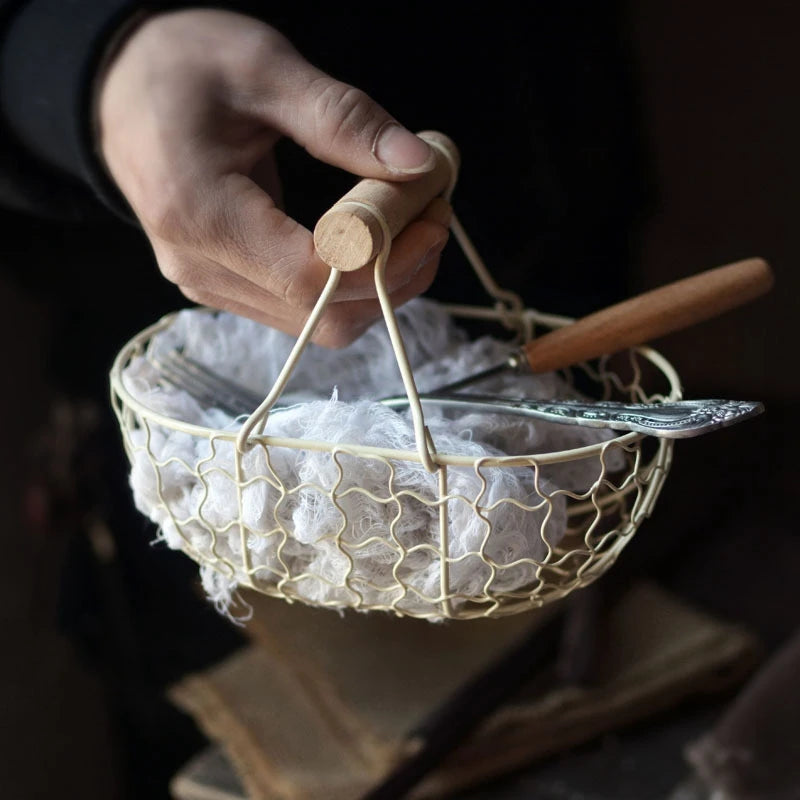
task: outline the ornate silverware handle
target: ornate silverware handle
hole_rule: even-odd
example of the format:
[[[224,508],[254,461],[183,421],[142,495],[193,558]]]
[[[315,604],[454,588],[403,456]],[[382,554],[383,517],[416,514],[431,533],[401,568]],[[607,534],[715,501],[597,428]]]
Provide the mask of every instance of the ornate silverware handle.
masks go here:
[[[419,396],[423,404],[468,411],[521,415],[553,422],[640,432],[659,437],[682,438],[696,436],[758,415],[765,409],[760,402],[721,400],[689,400],[651,404],[640,404],[605,401],[550,400],[544,401],[447,391]],[[247,414],[261,402],[261,396],[253,393],[177,352],[173,351],[151,362],[164,379],[188,393],[203,405],[218,407],[234,415]],[[406,395],[381,399],[382,403],[401,411],[409,405]],[[278,406],[273,412],[285,410]]]
[[[687,400],[650,404],[641,404],[606,401],[555,400],[539,401],[519,398],[472,394],[438,393],[419,396],[423,403],[447,409],[493,413],[521,415],[563,424],[572,424],[638,432],[664,438],[685,438],[697,436],[753,417],[763,412],[765,406],[761,402],[715,399]],[[391,397],[381,401],[397,410],[409,404],[406,397]]]

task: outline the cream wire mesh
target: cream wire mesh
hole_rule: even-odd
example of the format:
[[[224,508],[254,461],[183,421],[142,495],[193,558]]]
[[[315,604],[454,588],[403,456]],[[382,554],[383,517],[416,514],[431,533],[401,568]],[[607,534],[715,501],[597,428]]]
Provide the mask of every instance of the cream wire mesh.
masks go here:
[[[188,556],[240,584],[275,597],[329,607],[387,611],[422,618],[500,617],[543,605],[592,582],[609,568],[644,519],[650,515],[671,464],[673,441],[628,433],[594,445],[557,452],[479,459],[433,452],[434,471],[427,485],[410,487],[402,481],[403,466],[424,461],[419,451],[405,451],[249,434],[244,448],[236,445],[241,433],[192,425],[158,414],[131,395],[121,382],[122,371],[131,359],[144,353],[152,337],[172,323],[172,315],[137,335],[120,353],[112,371],[112,399],[131,464],[146,464],[156,485],[165,523]],[[595,386],[595,396],[649,402],[680,397],[677,375],[665,359],[650,348],[637,348],[614,360],[606,358],[571,369],[567,375]],[[297,558],[298,542],[315,533],[293,529],[291,510],[300,501],[327,504],[336,511],[337,526],[319,536],[327,555],[324,565]],[[528,503],[511,497],[485,497],[488,470],[524,471],[536,489]],[[531,547],[536,556],[511,560],[493,545],[493,526],[502,517],[538,539]],[[156,441],[175,431],[203,442],[206,454],[195,463],[158,453]],[[287,454],[299,459],[312,452],[325,454],[329,467],[326,482],[306,483],[285,467]],[[180,473],[191,478],[203,495],[195,513],[184,516],[169,489]],[[593,465],[597,477],[579,491],[558,488],[572,461]],[[233,487],[239,502],[225,520],[209,511],[212,494]],[[422,511],[430,518],[430,536],[412,546],[404,521]],[[565,324],[568,320],[525,310],[518,321],[520,329]],[[258,530],[248,521],[247,509],[257,496],[269,509],[271,528]],[[457,520],[477,522],[482,534],[466,547],[455,534]],[[461,314],[507,322],[508,310],[459,308]],[[377,493],[359,486],[365,469],[383,476],[384,491]],[[385,523],[381,529],[360,529],[366,505]],[[365,558],[384,567],[367,579],[361,566]],[[467,471],[476,477],[472,493],[452,490],[469,484],[460,478]],[[650,384],[661,384],[661,393],[645,387],[645,374]],[[562,517],[567,521],[563,530],[551,522]],[[219,467],[220,462],[233,464],[232,470]]]

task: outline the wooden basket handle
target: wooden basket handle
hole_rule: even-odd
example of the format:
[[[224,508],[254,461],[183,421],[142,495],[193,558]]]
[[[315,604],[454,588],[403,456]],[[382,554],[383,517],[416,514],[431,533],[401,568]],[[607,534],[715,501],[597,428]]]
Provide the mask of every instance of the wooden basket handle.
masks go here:
[[[325,263],[341,271],[353,271],[371,263],[383,247],[383,230],[378,215],[382,215],[393,238],[423,211],[430,201],[443,193],[454,184],[460,161],[458,150],[452,141],[440,132],[424,131],[417,134],[431,145],[436,157],[434,169],[412,181],[394,182],[371,179],[363,179],[319,219],[314,231],[314,241],[317,252]]]

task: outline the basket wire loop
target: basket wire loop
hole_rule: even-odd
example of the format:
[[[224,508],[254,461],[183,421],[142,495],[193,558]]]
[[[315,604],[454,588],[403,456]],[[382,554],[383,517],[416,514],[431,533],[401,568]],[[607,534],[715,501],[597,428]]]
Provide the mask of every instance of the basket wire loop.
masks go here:
[[[314,332],[325,309],[341,278],[341,273],[337,270],[331,268],[331,273],[325,286],[317,301],[272,388],[263,402],[250,416],[242,426],[236,440],[237,453],[244,453],[248,448],[248,441],[256,428],[258,436],[262,433],[270,411],[281,395],[301,355]]]
[[[496,301],[495,308],[499,313],[502,324],[511,329],[518,329],[526,341],[530,340],[530,328],[522,329],[520,325],[524,304],[521,298],[515,293],[501,288],[495,281],[489,270],[455,214],[452,214],[450,226],[455,238],[487,294]],[[449,203],[456,185],[458,174],[458,166],[453,158],[452,153],[436,139],[423,137],[427,143],[438,151],[449,164],[451,178],[448,186],[442,196]]]
[[[520,296],[513,292],[501,288],[497,283],[469,237],[457,217],[453,215],[451,221],[451,229],[460,247],[486,292],[495,301],[495,308],[499,313],[502,324],[509,328],[519,330],[521,326],[520,322],[523,318],[524,304]],[[529,337],[528,330],[520,330],[527,341]]]
[[[409,403],[418,454],[427,471],[434,473],[439,467],[434,458],[435,448],[425,421],[413,373],[385,282],[385,271],[392,245],[392,235],[384,214],[374,205],[362,201],[348,200],[339,204],[364,208],[376,219],[382,231],[382,248],[375,260],[374,275],[376,291]],[[242,426],[236,440],[237,454],[242,455],[251,445],[251,436],[263,434],[271,410],[283,392],[302,354],[312,337],[327,306],[341,279],[341,271],[331,266],[330,276],[273,386],[264,401],[255,409]],[[524,306],[520,297],[499,287],[454,214],[450,225],[460,246],[488,295],[496,301],[496,308],[502,324],[519,331],[526,339],[530,338],[530,328],[524,325]],[[457,180],[457,167],[449,152],[436,141],[429,141],[450,163],[451,180],[443,196],[449,203]]]
[[[442,599],[442,612],[445,618],[453,617],[449,576],[449,561],[448,557],[450,552],[449,543],[448,506],[447,500],[448,492],[448,471],[446,466],[442,466],[439,471],[439,483],[438,490],[441,501],[439,508],[439,545],[442,556],[439,561],[440,565],[440,592]]]
[[[434,458],[435,448],[427,427],[413,374],[385,281],[385,271],[392,245],[392,238],[389,226],[382,212],[372,204],[361,201],[347,200],[339,204],[364,208],[376,219],[382,231],[382,248],[375,260],[374,275],[376,291],[409,403],[418,454],[427,471],[434,473],[439,467]],[[313,335],[326,308],[341,279],[341,271],[331,266],[331,274],[272,388],[262,403],[255,409],[242,426],[236,440],[236,451],[241,455],[251,446],[250,437],[263,434],[271,410],[283,392],[302,354]],[[502,324],[521,333],[527,341],[530,337],[531,327],[525,325],[524,304],[519,296],[498,286],[457,218],[453,214],[451,228],[461,248],[488,295],[496,301],[495,307]],[[435,141],[429,143],[442,153],[451,164],[451,181],[442,196],[449,201],[454,189],[457,177],[457,168],[449,153]]]
[[[430,433],[425,424],[424,415],[410,364],[385,282],[385,271],[392,244],[392,235],[383,213],[374,205],[361,201],[348,200],[340,204],[363,208],[373,215],[382,230],[382,248],[375,260],[374,273],[376,291],[409,402],[418,453],[426,470],[432,473],[439,468],[432,455],[435,450]],[[248,448],[251,434],[261,435],[264,431],[270,411],[283,392],[295,367],[312,336],[341,278],[341,271],[331,266],[331,274],[270,392],[261,404],[242,425],[236,442],[237,452],[242,455]],[[488,292],[498,300],[503,292],[497,287],[474,249],[470,244],[471,253],[464,251]],[[449,152],[436,141],[428,142],[442,153],[450,165],[451,180],[443,195],[449,202],[457,180],[457,167]],[[460,243],[466,238],[459,224],[461,234],[456,236]],[[518,314],[522,307],[521,300],[514,296],[519,305]]]
[[[407,355],[404,343],[385,282],[385,269],[391,247],[391,234],[384,216],[380,213],[377,218],[381,226],[383,234],[383,246],[376,260],[374,270],[376,289],[384,318],[410,406],[418,453],[426,470],[432,473],[439,469],[432,455],[433,448],[430,433],[425,424],[424,415],[414,377]]]

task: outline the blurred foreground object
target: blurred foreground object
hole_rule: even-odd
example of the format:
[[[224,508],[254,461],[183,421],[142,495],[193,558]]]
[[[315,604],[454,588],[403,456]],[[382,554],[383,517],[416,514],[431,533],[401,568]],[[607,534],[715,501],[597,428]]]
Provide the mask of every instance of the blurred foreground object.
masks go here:
[[[688,748],[687,758],[715,800],[797,800],[800,796],[800,684],[797,677],[800,672],[800,630],[780,649],[749,683],[712,731]]]
[[[173,700],[191,714],[208,736],[222,745],[235,766],[249,798],[260,800],[295,797],[351,800],[370,790],[408,754],[425,745],[410,733],[457,689],[528,632],[538,619],[530,614],[513,616],[488,625],[477,621],[435,627],[418,620],[349,614],[337,621],[322,610],[270,602],[268,598],[249,593],[255,614],[249,628],[254,643],[215,667],[183,679],[172,691]],[[565,686],[554,681],[550,669],[531,676],[521,689],[412,793],[413,798],[433,797],[481,782],[664,710],[689,697],[720,691],[738,683],[752,668],[758,648],[749,632],[699,614],[652,585],[639,583],[611,608],[601,623],[602,635],[589,686]],[[171,790],[181,800],[211,796],[199,793],[193,765],[176,777]]]

